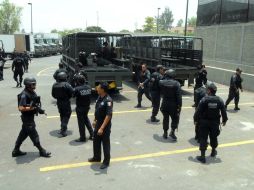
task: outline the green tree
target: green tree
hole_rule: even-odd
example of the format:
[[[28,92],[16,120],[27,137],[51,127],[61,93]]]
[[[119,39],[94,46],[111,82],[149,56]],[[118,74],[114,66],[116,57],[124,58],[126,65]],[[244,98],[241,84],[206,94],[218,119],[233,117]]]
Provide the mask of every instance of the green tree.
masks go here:
[[[188,22],[188,26],[189,26],[195,27],[196,26],[197,18],[195,17],[191,17],[190,19],[189,17],[187,24]]]
[[[89,32],[107,32],[105,30],[98,26],[90,26],[86,28],[86,31]]]
[[[57,29],[53,29],[52,31],[51,29],[51,33],[58,33],[58,30]]]
[[[124,29],[119,32],[121,33],[131,33],[129,30],[125,29]]]
[[[167,31],[172,27],[172,23],[174,22],[173,14],[169,7],[165,7],[164,11],[159,17],[158,22],[159,28],[161,28],[163,30]]]
[[[14,4],[9,2],[9,0],[5,0],[1,3],[0,8],[0,33],[7,34],[12,34],[17,31],[19,31],[19,29],[21,21],[21,16],[22,8],[14,5]]]
[[[146,17],[145,20],[145,25],[143,25],[143,31],[146,32],[152,32],[154,28],[155,23],[155,19],[152,17]]]
[[[182,27],[183,23],[183,19],[179,19],[181,20],[178,20],[177,25],[177,27]]]

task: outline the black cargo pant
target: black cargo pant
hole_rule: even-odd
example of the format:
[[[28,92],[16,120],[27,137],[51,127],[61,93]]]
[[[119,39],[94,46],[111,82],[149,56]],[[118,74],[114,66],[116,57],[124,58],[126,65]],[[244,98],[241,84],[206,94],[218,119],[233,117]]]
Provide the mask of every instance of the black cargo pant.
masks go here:
[[[28,71],[29,63],[28,59],[26,62],[25,60],[25,70]]]
[[[177,110],[173,111],[169,111],[161,110],[161,111],[163,115],[163,128],[164,132],[167,132],[169,128],[169,117],[171,117],[171,129],[174,130],[178,128],[179,121],[180,117],[179,113],[177,113]]]
[[[71,112],[71,107],[70,103],[68,104],[57,104],[59,113],[60,114],[61,130],[62,132],[66,132],[67,131],[67,127],[71,114],[72,110]],[[68,101],[67,99],[66,101]]]
[[[141,88],[138,88],[138,96],[137,94],[138,101],[138,105],[141,105],[142,100],[142,96],[144,93],[148,100],[149,98],[150,102],[151,100],[150,92],[148,87],[143,88],[139,87]]]
[[[16,141],[15,148],[15,149],[19,150],[20,147],[24,140],[29,136],[35,147],[36,146],[41,152],[42,148],[43,147],[41,147],[38,133],[36,129],[36,125],[35,124],[34,119],[33,117],[29,117],[21,116],[22,122],[23,122],[21,131],[20,132]]]
[[[217,136],[218,137],[220,133],[219,124],[220,126],[219,122],[216,122],[212,120],[201,120],[200,123],[199,133],[200,145],[200,149],[201,151],[205,151],[207,150],[208,142],[207,144],[208,137],[209,135],[210,141],[210,145],[213,149],[217,148],[218,144]]]
[[[24,72],[21,70],[22,71],[16,70],[14,72],[14,79],[16,82],[21,84],[23,80],[23,76]],[[19,76],[19,80],[18,82],[18,78]]]
[[[80,139],[86,139],[85,126],[89,132],[89,133],[92,138],[93,134],[93,131],[90,121],[88,117],[88,114],[90,107],[84,107],[78,106],[77,108],[76,106],[76,111],[78,123],[80,136]]]
[[[0,66],[0,80],[3,80],[3,66]]]
[[[195,84],[194,89],[194,103],[197,108],[197,104],[198,105],[196,101],[197,99],[197,93],[195,91],[203,85],[201,84]]]
[[[151,99],[153,108],[152,111],[152,117],[156,117],[159,111],[160,103],[160,93],[156,91],[151,91]]]
[[[107,165],[109,165],[110,161],[110,130],[105,129],[105,130],[102,136],[100,136],[97,134],[100,126],[96,126],[96,128],[94,132],[93,149],[94,154],[94,158],[97,160],[101,160],[101,143],[103,147],[104,158],[103,163]],[[107,127],[109,127],[108,125]]]
[[[233,88],[229,88],[229,93],[228,98],[225,103],[226,107],[234,98],[235,107],[238,107],[239,100],[240,98],[239,93],[239,89],[237,90]]]

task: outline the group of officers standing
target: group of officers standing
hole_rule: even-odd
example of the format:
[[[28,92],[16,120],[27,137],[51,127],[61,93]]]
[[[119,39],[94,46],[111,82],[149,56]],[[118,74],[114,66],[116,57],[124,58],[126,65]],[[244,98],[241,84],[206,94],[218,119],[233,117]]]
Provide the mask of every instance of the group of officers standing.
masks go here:
[[[85,76],[81,73],[77,73],[75,77],[75,83],[73,88],[67,81],[67,72],[60,62],[59,68],[53,75],[56,81],[52,87],[52,95],[57,101],[57,105],[60,116],[60,127],[59,134],[61,138],[67,136],[67,126],[72,112],[70,98],[76,97],[76,110],[80,137],[75,141],[82,142],[87,142],[85,127],[89,130],[89,140],[93,140],[93,157],[87,160],[90,162],[101,162],[101,143],[103,147],[104,159],[100,168],[103,169],[108,167],[110,162],[110,143],[111,123],[113,108],[113,103],[112,99],[108,94],[108,84],[105,82],[100,83],[97,88],[98,98],[96,101],[94,119],[92,125],[88,117],[88,113],[90,108],[92,88],[87,84]],[[206,161],[205,153],[208,145],[207,141],[209,136],[212,149],[211,156],[214,157],[218,154],[216,150],[218,143],[217,137],[220,135],[220,118],[222,115],[222,125],[225,125],[228,120],[226,110],[227,106],[232,99],[235,98],[235,110],[239,110],[238,104],[239,100],[239,89],[242,90],[242,84],[241,71],[238,67],[235,74],[231,78],[228,100],[226,102],[226,106],[220,97],[216,96],[217,88],[214,83],[208,83],[206,77],[207,72],[202,66],[196,78],[195,95],[195,104],[196,110],[193,117],[196,128],[196,138],[200,144],[201,156],[197,156],[197,160],[203,163],[207,162]],[[151,122],[160,122],[156,117],[160,109],[163,115],[163,138],[167,139],[169,135],[174,141],[178,140],[175,134],[176,129],[178,128],[182,106],[182,98],[181,85],[175,78],[176,74],[173,69],[166,70],[162,65],[158,65],[156,71],[151,74],[147,68],[146,64],[142,64],[140,73],[138,79],[138,103],[135,107],[140,109],[143,93],[152,103],[152,108]],[[45,114],[45,110],[42,109],[39,96],[35,93],[36,83],[36,79],[32,77],[27,77],[24,81],[25,88],[18,96],[18,108],[21,112],[22,128],[16,142],[12,155],[13,157],[25,155],[26,153],[21,151],[20,147],[24,140],[29,136],[34,144],[38,149],[42,157],[50,157],[51,153],[42,148],[39,140],[39,136],[35,128],[34,115]],[[171,119],[171,130],[168,136],[169,124],[170,117]],[[199,89],[204,88],[206,92]],[[160,103],[162,96],[162,103]]]
[[[75,77],[75,87],[72,87],[67,81],[67,72],[63,67],[61,62],[58,69],[53,76],[56,80],[52,87],[52,95],[57,101],[57,105],[60,116],[60,129],[59,131],[60,137],[67,137],[67,126],[72,112],[70,99],[73,97],[76,98],[76,111],[78,123],[80,137],[74,141],[79,142],[87,142],[85,127],[88,129],[90,135],[88,140],[93,140],[93,157],[88,159],[89,162],[101,162],[101,143],[103,147],[104,159],[100,167],[102,170],[108,167],[110,163],[110,144],[111,122],[113,106],[113,102],[111,98],[108,94],[108,84],[105,82],[100,83],[97,87],[98,98],[96,102],[94,118],[92,125],[88,117],[88,113],[90,108],[91,99],[90,101],[92,91],[91,87],[87,84],[86,79],[82,74],[77,74]],[[42,110],[39,96],[35,93],[36,85],[36,79],[32,77],[27,77],[24,81],[25,88],[18,96],[18,108],[21,113],[22,128],[16,141],[12,154],[13,157],[22,156],[27,153],[20,150],[20,147],[24,140],[29,136],[33,143],[39,150],[40,156],[45,157],[50,157],[51,153],[47,151],[41,146],[34,119],[34,115],[45,114],[45,110]]]
[[[204,65],[201,65],[195,79],[194,94],[194,103],[193,107],[197,107],[193,116],[195,128],[195,138],[200,145],[201,156],[197,156],[197,160],[205,164],[206,160],[205,154],[208,144],[208,136],[209,136],[212,149],[211,153],[211,157],[215,157],[217,153],[216,149],[218,145],[217,137],[219,136],[221,123],[220,119],[222,116],[222,125],[225,126],[228,119],[226,111],[227,107],[231,100],[235,100],[235,111],[241,110],[238,106],[239,100],[239,90],[243,91],[242,86],[241,69],[237,68],[235,73],[231,78],[228,98],[225,105],[220,96],[216,96],[217,88],[215,84],[211,82],[207,82],[207,72]],[[155,72],[154,71],[151,75],[146,64],[141,64],[141,70],[138,76],[138,96],[137,94],[138,103],[134,108],[141,108],[142,95],[144,94],[152,103],[152,111],[151,122],[160,122],[156,117],[160,109],[163,116],[163,138],[167,139],[169,135],[173,141],[177,140],[175,133],[176,129],[178,129],[182,104],[181,84],[175,79],[176,74],[173,69],[166,70],[162,65],[158,65]],[[169,124],[169,116],[171,119],[171,130],[168,136]],[[160,104],[161,97],[163,102]]]

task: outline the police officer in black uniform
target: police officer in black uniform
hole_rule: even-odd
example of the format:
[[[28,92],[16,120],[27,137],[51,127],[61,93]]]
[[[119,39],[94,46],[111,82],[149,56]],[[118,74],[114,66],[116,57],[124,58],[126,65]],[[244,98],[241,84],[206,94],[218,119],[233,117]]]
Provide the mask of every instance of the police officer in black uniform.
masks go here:
[[[152,111],[151,122],[159,122],[159,121],[156,117],[159,111],[160,103],[160,91],[159,82],[162,78],[164,74],[164,67],[161,65],[157,65],[156,70],[156,71],[151,74],[150,85],[150,91],[152,104],[153,108]]]
[[[230,101],[234,99],[235,106],[234,110],[238,111],[239,110],[241,109],[238,106],[239,101],[240,97],[239,92],[240,89],[242,93],[243,91],[242,84],[242,80],[241,75],[242,71],[239,67],[238,69],[237,67],[236,72],[231,78],[230,83],[230,85],[228,99],[227,98],[225,105],[227,110],[228,103],[229,105]]]
[[[93,157],[87,160],[90,162],[100,162],[101,160],[101,144],[103,145],[104,159],[102,164],[99,168],[104,169],[108,167],[110,163],[110,143],[111,123],[113,107],[113,102],[111,98],[107,93],[108,89],[108,84],[103,82],[97,87],[97,91],[99,96],[96,102],[95,109],[95,118],[93,124],[94,130],[93,151]]]
[[[78,122],[80,137],[80,138],[75,141],[78,142],[85,142],[86,140],[85,125],[88,130],[90,134],[90,135],[89,139],[92,140],[93,138],[93,131],[92,126],[88,117],[88,113],[90,108],[91,88],[88,84],[85,83],[85,79],[84,76],[80,75],[78,75],[77,78],[77,85],[74,90],[74,97],[76,97],[76,111]]]
[[[12,70],[14,73],[14,79],[17,83],[16,87],[22,87],[23,74],[24,74],[25,67],[25,63],[23,59],[20,54],[17,54],[16,58],[13,61],[12,66]],[[19,76],[19,81],[17,77]]]
[[[219,97],[215,95],[217,90],[217,86],[213,83],[209,83],[208,85],[207,83],[207,90],[208,96],[205,96],[200,102],[196,111],[194,115],[194,122],[200,122],[200,130],[199,128],[200,136],[200,146],[201,156],[197,156],[197,160],[203,163],[206,163],[205,151],[206,153],[208,142],[207,144],[208,135],[210,138],[210,146],[212,147],[211,156],[212,157],[216,157],[217,153],[216,149],[218,145],[218,142],[217,137],[219,136],[220,132],[220,118],[222,114],[222,122],[223,126],[225,125],[228,119],[225,107],[223,100]]]
[[[0,50],[0,81],[4,80],[3,75],[3,71],[4,65],[6,61],[3,57],[2,53],[1,52]]]
[[[195,90],[195,95],[196,93],[194,104],[195,102],[195,104],[196,109],[200,101],[203,97],[207,95],[207,90],[205,86],[203,86]],[[195,125],[195,141],[196,139],[199,144],[199,123],[198,121]]]
[[[79,61],[83,66],[87,66],[88,65],[88,61],[87,60],[88,54],[85,52],[84,52],[83,48],[79,53]]]
[[[175,74],[176,76],[174,69],[170,69],[166,71],[164,75],[164,79],[159,81],[159,85],[161,89],[162,97],[162,102],[161,107],[160,109],[163,115],[163,129],[164,131],[163,138],[167,139],[168,132],[167,134],[167,132],[169,128],[169,116],[170,116],[172,120],[171,125],[171,131],[169,136],[175,141],[178,139],[175,135],[175,131],[178,127],[180,116],[181,109],[182,105],[182,100],[181,87],[179,82],[175,80],[174,81]]]
[[[67,75],[67,71],[64,67],[64,65],[61,61],[58,66],[60,67],[55,71],[54,75],[53,73],[53,77],[57,82],[57,75],[61,72],[65,72]]]
[[[26,52],[28,51],[24,51],[23,55],[22,56],[23,59],[25,64],[25,72],[28,72],[29,62],[30,61],[31,63],[31,60],[30,55]]]
[[[134,107],[136,108],[140,108],[141,106],[142,96],[145,92],[145,96],[151,101],[151,97],[149,91],[149,84],[148,86],[150,79],[150,72],[147,68],[147,65],[146,64],[142,64],[141,67],[141,72],[139,73],[138,80],[138,94],[137,96],[138,100],[138,104]]]
[[[206,85],[207,81],[207,72],[205,68],[205,65],[201,65],[197,68],[199,68],[199,72],[198,72],[196,77],[195,78],[194,94],[194,101],[195,103],[195,99],[196,93],[195,95],[195,90],[203,86],[204,85]],[[192,107],[196,107],[197,105],[194,103]]]
[[[40,143],[39,136],[36,129],[36,125],[34,119],[34,115],[39,113],[40,114],[45,114],[45,110],[41,109],[40,104],[40,102],[37,95],[35,91],[36,85],[36,79],[32,77],[28,77],[24,79],[24,81],[25,89],[18,96],[18,108],[21,113],[22,127],[22,128],[16,141],[15,147],[12,153],[13,158],[14,157],[21,156],[26,154],[26,152],[21,152],[20,147],[24,140],[29,136],[33,143],[38,149],[40,153],[40,156],[45,157],[50,157],[51,153],[46,151],[41,145]]]
[[[69,83],[67,81],[67,74],[64,72],[60,72],[57,76],[57,81],[59,82],[54,83],[52,89],[52,95],[56,100],[57,98],[57,105],[60,116],[61,125],[61,129],[59,133],[63,137],[67,136],[66,130],[67,132],[67,127],[72,110],[71,109],[71,104],[70,100],[73,94],[73,89]]]

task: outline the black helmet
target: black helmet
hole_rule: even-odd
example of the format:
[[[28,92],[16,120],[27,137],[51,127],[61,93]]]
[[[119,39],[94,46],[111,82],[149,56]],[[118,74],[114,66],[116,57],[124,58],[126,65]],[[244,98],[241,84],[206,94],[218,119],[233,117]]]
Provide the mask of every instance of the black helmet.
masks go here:
[[[76,79],[79,84],[84,84],[86,80],[84,76],[79,74],[79,76],[78,74]]]
[[[59,68],[63,68],[64,66],[62,62],[59,63]]]
[[[164,75],[166,76],[164,77],[173,78],[176,76],[175,70],[171,69],[170,69],[166,71]]]
[[[207,89],[212,90],[214,92],[218,91],[217,90],[217,86],[212,82],[207,82]]]
[[[29,86],[33,84],[36,84],[36,79],[33,77],[26,77],[24,80],[24,84],[25,86]]]
[[[57,79],[60,81],[66,81],[67,79],[67,74],[64,72],[60,72],[59,74],[58,72]]]

